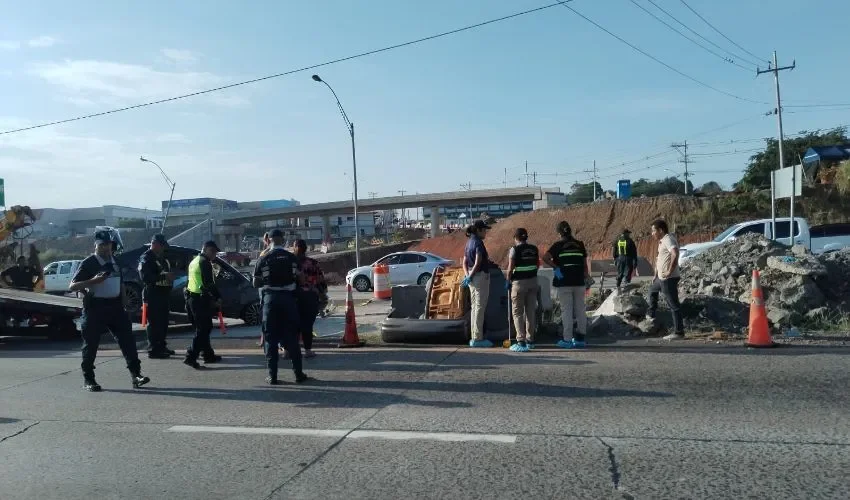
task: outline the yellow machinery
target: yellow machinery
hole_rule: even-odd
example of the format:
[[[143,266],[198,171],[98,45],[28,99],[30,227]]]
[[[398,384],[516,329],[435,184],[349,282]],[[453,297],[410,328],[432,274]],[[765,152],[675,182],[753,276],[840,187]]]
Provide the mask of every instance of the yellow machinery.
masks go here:
[[[13,265],[15,260],[15,254],[18,246],[18,242],[13,241],[6,244],[2,244],[8,239],[13,238],[16,232],[21,230],[30,226],[35,222],[36,218],[35,214],[29,206],[24,206],[16,205],[7,209],[0,220],[0,244],[4,245],[0,247],[0,266]],[[36,286],[36,291],[44,291],[43,271],[38,256],[38,252],[34,245],[30,245],[29,261],[28,264],[32,267],[38,270],[41,278]]]

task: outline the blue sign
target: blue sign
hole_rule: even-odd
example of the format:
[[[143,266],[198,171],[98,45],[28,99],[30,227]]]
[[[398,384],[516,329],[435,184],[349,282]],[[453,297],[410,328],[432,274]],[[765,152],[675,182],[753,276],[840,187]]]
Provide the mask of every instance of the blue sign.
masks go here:
[[[282,200],[266,200],[261,202],[261,209],[270,209],[287,208],[299,205],[297,200],[292,200],[280,199]]]
[[[617,183],[617,199],[628,200],[631,196],[631,185],[630,180],[619,180]]]

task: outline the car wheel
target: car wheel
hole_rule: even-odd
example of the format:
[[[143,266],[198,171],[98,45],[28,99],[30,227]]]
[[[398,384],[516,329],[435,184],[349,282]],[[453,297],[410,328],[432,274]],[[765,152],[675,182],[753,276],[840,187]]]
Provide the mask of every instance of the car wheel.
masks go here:
[[[125,309],[130,315],[140,314],[142,307],[142,295],[141,290],[137,285],[131,284],[125,284],[126,302]]]
[[[262,320],[262,308],[261,303],[257,301],[245,307],[241,315],[241,319],[248,325],[255,326],[260,324]]]
[[[360,275],[353,279],[353,287],[359,292],[368,292],[371,288],[371,282],[365,275]]]
[[[420,275],[417,281],[417,284],[423,286],[427,285],[428,281],[431,279],[432,275],[429,273],[422,273],[424,274]]]

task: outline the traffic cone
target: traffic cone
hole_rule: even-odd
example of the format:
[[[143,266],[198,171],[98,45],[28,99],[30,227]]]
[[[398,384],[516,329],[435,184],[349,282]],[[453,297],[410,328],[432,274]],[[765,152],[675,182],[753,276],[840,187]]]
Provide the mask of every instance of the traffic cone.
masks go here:
[[[351,285],[347,285],[347,290],[345,324],[344,336],[338,346],[339,348],[348,347],[361,347],[366,343],[360,341],[358,337],[355,313],[354,309]]]
[[[142,306],[141,315],[141,323],[142,327],[146,327],[147,323],[147,303],[143,302]]]
[[[747,347],[774,347],[775,345],[772,340],[769,330],[763,292],[760,283],[760,275],[758,270],[754,270],[752,280],[752,298],[750,310],[748,339],[746,343]]]
[[[218,312],[218,314],[219,328],[222,335],[226,335],[227,331],[223,313],[220,309]]]

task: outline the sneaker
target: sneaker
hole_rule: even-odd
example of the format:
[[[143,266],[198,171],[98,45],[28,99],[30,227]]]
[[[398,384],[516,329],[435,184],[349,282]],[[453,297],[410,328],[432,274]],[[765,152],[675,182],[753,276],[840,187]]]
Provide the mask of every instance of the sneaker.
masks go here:
[[[223,358],[219,355],[214,354],[210,356],[203,356],[204,365],[205,364],[211,364],[220,362]]]
[[[281,385],[281,382],[276,378],[270,377],[272,376],[268,376],[265,378],[265,382],[270,385]]]
[[[484,339],[486,340],[478,340],[480,341],[472,340],[468,343],[470,347],[479,348],[489,348],[493,347],[493,343],[491,341]]]
[[[304,383],[306,381],[310,379],[305,373],[301,372],[295,374],[295,382],[298,384]]]
[[[131,377],[133,388],[139,388],[145,385],[150,382],[149,378],[139,373]]]
[[[205,367],[201,365],[196,361],[198,360],[193,360],[189,358],[185,358],[183,362],[185,364],[197,370],[201,370]]]
[[[665,340],[670,341],[675,340],[681,340],[685,339],[685,335],[682,333],[672,333],[662,338]]]
[[[93,392],[99,392],[103,389],[102,388],[92,377],[92,379],[88,379],[84,381],[84,386],[83,386],[86,391]]]
[[[307,358],[314,358],[317,356],[315,352],[311,350],[305,350],[304,357]]]

